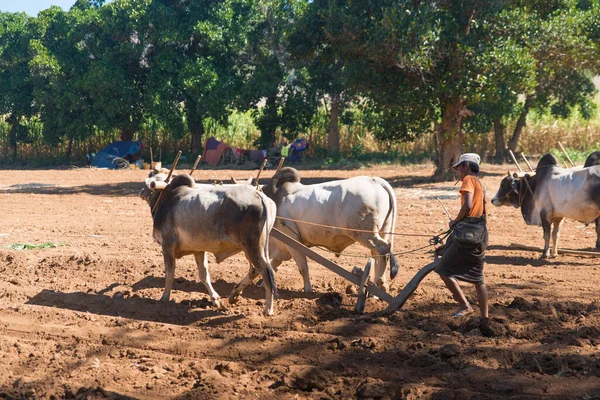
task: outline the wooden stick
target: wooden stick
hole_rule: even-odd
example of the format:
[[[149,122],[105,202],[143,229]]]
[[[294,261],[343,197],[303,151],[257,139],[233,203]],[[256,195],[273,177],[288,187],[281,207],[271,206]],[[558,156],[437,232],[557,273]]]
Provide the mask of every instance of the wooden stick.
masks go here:
[[[151,181],[149,187],[152,190],[164,190],[168,184],[166,182],[162,181]]]
[[[267,159],[264,159],[260,168],[257,175],[255,184],[258,189],[259,183],[259,178],[267,162]]]
[[[179,161],[182,151],[180,150],[177,154],[172,166],[167,177],[165,181],[168,183],[170,180],[173,172],[175,168]]]
[[[152,169],[154,168],[153,153],[152,147],[150,147],[150,158],[151,156],[150,168]]]
[[[312,259],[323,266],[353,283],[360,286],[361,284],[361,279],[357,276],[338,265],[297,241],[293,238],[280,231],[276,228],[271,229],[271,237],[282,242],[286,245],[299,251],[306,256]],[[367,287],[370,294],[376,296],[380,299],[389,303],[393,300],[393,297],[385,291],[377,286],[372,281],[367,281]]]
[[[417,288],[421,281],[430,273],[437,267],[438,261],[432,262],[421,268],[409,282],[400,292],[390,303],[388,307],[378,315],[389,315],[402,308],[408,299],[414,292]]]
[[[557,251],[559,253],[566,254],[581,255],[596,256],[600,256],[600,251],[591,251],[575,250],[558,248]],[[514,243],[511,243],[510,246],[519,249],[523,250],[536,251],[542,252],[544,250],[541,248],[536,246],[532,246]]]
[[[285,160],[285,157],[281,157],[276,171],[277,173],[280,170]]]
[[[519,171],[519,172],[523,172],[523,171],[520,166],[513,152],[509,148],[509,153],[513,161],[516,165]]]
[[[535,176],[536,173],[534,172],[516,172],[511,175],[515,178],[523,178],[526,176],[531,177]]]
[[[436,197],[436,199],[441,205],[445,213],[449,219],[451,222],[452,220],[452,218],[450,214],[445,206],[441,201],[440,199]]]
[[[558,144],[563,153],[566,157],[567,159],[574,168],[575,164],[571,159],[567,153],[561,142],[558,142]]]
[[[201,155],[198,155],[196,160],[189,174],[191,176],[195,170],[199,163],[201,159]]]
[[[528,167],[530,171],[534,171],[531,165],[528,161],[524,153],[522,151],[521,155]]]
[[[174,170],[177,164],[182,153],[181,149],[177,155],[175,159],[167,177],[165,181],[168,184]],[[157,208],[163,193],[164,193],[164,190],[161,190],[157,199],[151,211],[151,215],[152,213],[153,215]]]

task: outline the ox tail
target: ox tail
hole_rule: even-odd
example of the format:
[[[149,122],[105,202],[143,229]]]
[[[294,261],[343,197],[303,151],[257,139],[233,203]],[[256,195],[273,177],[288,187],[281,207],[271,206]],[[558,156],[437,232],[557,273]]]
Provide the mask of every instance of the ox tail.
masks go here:
[[[393,280],[396,276],[399,271],[399,265],[397,260],[393,252],[394,235],[396,223],[397,215],[397,206],[396,197],[392,187],[390,186],[388,182],[384,180],[382,184],[381,184],[388,194],[390,206],[385,220],[391,219],[390,233],[386,233],[385,238],[390,244],[389,261],[390,259],[390,279]]]
[[[265,215],[265,223],[263,228],[263,232],[265,236],[264,256],[266,260],[266,278],[272,289],[274,298],[277,299],[278,297],[278,291],[277,289],[274,271],[270,262],[269,242],[270,240],[270,232],[274,224],[274,221],[271,221],[270,208],[269,209],[268,197],[261,192],[257,191],[263,205],[263,212]]]

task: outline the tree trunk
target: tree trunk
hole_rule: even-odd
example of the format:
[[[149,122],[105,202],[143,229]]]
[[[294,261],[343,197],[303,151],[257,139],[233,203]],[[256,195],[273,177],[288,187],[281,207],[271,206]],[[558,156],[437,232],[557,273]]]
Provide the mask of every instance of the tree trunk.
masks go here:
[[[198,111],[196,102],[192,100],[188,100],[186,103],[186,115],[187,119],[188,129],[191,135],[190,152],[194,156],[200,153],[200,149],[202,145],[202,140],[205,130],[202,115]]]
[[[263,113],[258,122],[258,127],[262,133],[259,142],[262,149],[269,149],[275,147],[275,135],[277,128],[280,124],[280,120],[278,112],[277,96],[276,93],[272,93],[267,97],[265,105],[263,108]]]
[[[436,128],[436,137],[438,148],[438,156],[436,169],[433,178],[436,181],[452,180],[455,176],[452,170],[452,166],[459,158],[462,151],[462,141],[465,134],[461,131],[462,115],[464,106],[461,100],[457,99],[447,102],[444,108],[441,122]]]
[[[18,119],[14,114],[11,114],[8,121],[10,126],[9,137],[9,157],[11,162],[15,162],[17,158],[17,136],[18,128],[19,124]]]
[[[496,149],[494,158],[496,163],[501,164],[505,161],[506,157],[506,151],[504,133],[505,126],[502,123],[500,119],[493,120],[495,139],[495,145]]]
[[[192,155],[196,155],[200,154],[200,149],[202,145],[202,140],[205,130],[202,119],[200,119],[194,127],[190,129],[191,137],[191,143],[190,150]]]
[[[70,137],[68,143],[67,150],[66,148],[65,158],[67,162],[69,162],[71,158],[72,150],[73,143],[74,141],[73,137]]]
[[[133,131],[128,127],[121,127],[121,132],[120,137],[121,141],[131,141],[133,137]]]
[[[528,95],[526,98],[524,106],[516,125],[511,138],[508,143],[508,149],[514,153],[515,152],[523,129],[526,124],[526,118],[529,110],[533,102],[533,97]]]
[[[339,157],[340,147],[339,120],[339,116],[341,100],[341,94],[337,93],[333,93],[331,97],[332,102],[331,105],[330,120],[328,136],[328,149],[329,155],[335,158]]]

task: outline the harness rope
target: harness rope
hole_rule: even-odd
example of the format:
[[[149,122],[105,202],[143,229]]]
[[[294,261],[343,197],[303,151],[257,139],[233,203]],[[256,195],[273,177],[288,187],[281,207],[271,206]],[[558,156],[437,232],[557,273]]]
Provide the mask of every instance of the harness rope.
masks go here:
[[[422,234],[402,234],[391,232],[386,233],[403,236],[429,237],[429,244],[421,247],[398,253],[390,253],[383,255],[372,255],[368,256],[344,253],[343,256],[358,258],[365,258],[388,257],[389,255],[398,256],[413,253],[441,243],[449,236],[452,231],[452,228],[440,234],[433,236]],[[318,226],[350,231],[371,233],[373,231],[344,228],[314,223],[282,217],[275,217],[282,220],[295,222]],[[339,256],[343,255],[339,252],[335,252],[321,246],[313,246],[323,251]],[[300,239],[301,237],[300,232],[294,232]]]
[[[281,220],[288,221],[316,226],[330,228],[340,230],[359,232],[371,233],[371,230],[364,230],[348,228],[345,228],[333,226],[321,224],[298,220],[290,218],[283,217],[277,216],[276,218]],[[430,235],[424,234],[410,234],[390,232],[378,232],[380,233],[393,235],[400,236],[426,237],[431,237]]]

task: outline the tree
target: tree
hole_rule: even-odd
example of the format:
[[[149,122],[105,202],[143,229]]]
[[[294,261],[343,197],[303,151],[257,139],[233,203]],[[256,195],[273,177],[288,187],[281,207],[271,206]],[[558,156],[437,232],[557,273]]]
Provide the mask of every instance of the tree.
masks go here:
[[[505,162],[505,150],[515,152],[529,111],[536,108],[541,112],[548,112],[557,117],[567,117],[577,105],[584,117],[589,118],[595,109],[592,99],[595,90],[591,79],[594,71],[598,71],[599,59],[597,32],[598,11],[585,3],[560,2],[542,3],[534,1],[522,1],[503,13],[491,29],[500,44],[510,44],[512,51],[503,52],[509,59],[496,58],[494,70],[490,77],[494,83],[487,85],[487,96],[478,104],[473,105],[472,109],[477,109],[475,119],[486,118],[493,122],[496,141],[496,162]],[[510,123],[514,125],[513,132],[507,143],[505,139],[505,128]]]
[[[17,150],[18,142],[28,142],[27,131],[21,123],[23,119],[30,118],[36,111],[34,100],[34,87],[32,82],[29,64],[33,56],[31,45],[32,41],[36,39],[38,33],[33,18],[28,17],[25,13],[0,13],[0,115],[6,115],[10,126],[9,137],[10,160],[15,161],[17,157]]]
[[[95,132],[95,121],[100,110],[95,110],[86,82],[87,75],[93,55],[88,48],[90,34],[98,25],[98,10],[94,8],[84,10],[74,6],[68,13],[55,6],[41,12],[38,17],[41,34],[40,40],[34,43],[35,55],[30,65],[35,83],[35,98],[40,107],[40,116],[43,123],[43,138],[52,146],[67,140],[67,148],[64,157],[69,161],[74,140],[82,141],[92,137]]]
[[[247,44],[239,60],[241,75],[243,77],[242,92],[235,105],[240,109],[252,109],[256,123],[261,132],[257,145],[263,148],[270,148],[274,146],[277,129],[281,128],[289,138],[296,137],[298,127],[306,125],[307,118],[313,114],[309,98],[310,94],[307,90],[308,81],[304,70],[294,70],[290,60],[287,38],[299,14],[307,2],[303,0],[257,0],[254,15],[251,21]]]
[[[298,68],[305,68],[307,75],[307,88],[304,97],[309,107],[312,106],[313,114],[316,110],[319,102],[329,105],[328,109],[329,119],[328,142],[328,152],[332,157],[340,154],[340,138],[339,119],[344,110],[353,99],[352,88],[347,82],[348,68],[336,52],[334,47],[330,45],[325,29],[326,22],[319,3],[310,3],[307,11],[296,21],[292,31],[288,38],[289,49],[294,65]]]
[[[139,131],[145,116],[147,99],[147,77],[149,70],[145,56],[146,48],[146,38],[140,34],[139,24],[143,18],[148,1],[118,0],[99,8],[98,23],[91,26],[84,44],[90,55],[90,64],[83,81],[83,87],[88,92],[94,109],[99,111],[94,122],[98,128],[108,131],[117,128],[121,133],[121,140],[132,140],[135,132]],[[94,7],[89,6],[86,10]]]
[[[505,71],[517,71],[519,62],[526,62],[525,68],[530,72],[531,60],[520,48],[531,49],[526,35],[517,35],[512,42],[498,33],[497,23],[508,24],[510,29],[519,24],[522,12],[529,6],[527,2],[483,1],[472,0],[460,2],[436,1],[367,1],[359,3],[341,0],[334,2],[316,0],[316,4],[326,13],[326,30],[331,44],[347,63],[353,63],[356,71],[362,71],[351,83],[368,98],[370,106],[383,117],[377,130],[379,139],[396,140],[409,140],[427,130],[434,130],[438,152],[434,179],[447,179],[450,175],[450,167],[461,153],[465,122],[475,115],[471,107],[494,103],[482,97],[503,86],[514,102],[516,90],[530,87],[531,77],[526,75],[513,80],[512,76],[499,74],[494,60],[506,60]],[[577,2],[556,0],[552,2],[531,1],[538,11],[537,15],[552,16],[577,8]],[[553,32],[558,36],[562,30],[555,25]],[[506,18],[506,13],[512,11],[514,19]],[[520,55],[516,60],[510,58],[516,52]]]
[[[250,20],[254,14],[253,3],[242,0],[210,1],[201,2],[188,0],[156,0],[148,6],[144,32],[148,40],[146,54],[149,70],[148,83],[153,112],[170,125],[183,113],[191,136],[190,150],[194,155],[199,152],[204,131],[204,119],[210,117],[218,121],[225,121],[233,104],[241,91],[241,82],[239,56],[246,46]]]

